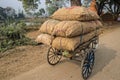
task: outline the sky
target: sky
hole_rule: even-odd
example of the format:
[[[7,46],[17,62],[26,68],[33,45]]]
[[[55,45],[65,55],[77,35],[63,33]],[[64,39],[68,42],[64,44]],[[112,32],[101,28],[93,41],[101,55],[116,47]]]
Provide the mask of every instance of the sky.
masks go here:
[[[8,6],[13,8],[17,11],[19,10],[17,9],[23,10],[22,3],[20,1],[14,0],[0,0],[0,7],[6,8]]]
[[[19,10],[23,11],[21,10],[25,11],[24,10],[22,6],[22,2],[21,2],[17,0],[0,0],[0,7],[1,7],[5,8],[9,6],[10,7],[11,7],[16,10],[17,13]],[[40,3],[39,7],[44,8],[45,8],[45,0],[41,0],[41,5]]]
[[[24,9],[22,5],[22,2],[17,0],[0,0],[0,7],[6,8],[7,7],[13,7],[11,8],[15,9],[15,10],[18,14],[19,10],[22,11],[24,11]],[[40,0],[41,4],[40,3],[39,8],[46,8],[45,4],[45,0]],[[68,3],[68,7],[69,5],[71,3]],[[80,1],[83,2],[83,0]]]

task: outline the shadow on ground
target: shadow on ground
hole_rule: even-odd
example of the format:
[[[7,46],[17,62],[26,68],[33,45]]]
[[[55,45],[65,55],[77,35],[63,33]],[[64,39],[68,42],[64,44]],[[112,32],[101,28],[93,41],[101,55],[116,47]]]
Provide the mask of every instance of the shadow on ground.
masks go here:
[[[95,53],[95,62],[92,74],[91,73],[91,77],[92,77],[98,73],[98,72],[102,71],[103,68],[108,65],[111,61],[112,60],[116,57],[116,51],[105,46],[101,44],[100,46],[99,44],[99,46]],[[79,66],[81,69],[81,62],[78,62],[73,60],[65,59],[64,57],[63,61],[62,59],[58,65],[63,64],[61,63],[69,62],[74,63],[74,64]],[[81,75],[81,72],[80,73]]]
[[[99,45],[98,49],[96,50],[95,57],[95,64],[93,69],[93,73],[92,73],[91,77],[95,75],[99,72],[102,71],[103,68],[108,65],[111,61],[112,60],[116,57],[116,51],[107,47],[103,45]]]

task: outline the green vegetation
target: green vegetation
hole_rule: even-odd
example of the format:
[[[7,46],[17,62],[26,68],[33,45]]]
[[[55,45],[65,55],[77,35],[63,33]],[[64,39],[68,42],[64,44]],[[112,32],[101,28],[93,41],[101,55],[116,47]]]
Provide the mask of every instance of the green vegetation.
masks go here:
[[[0,7],[0,22],[9,23],[16,21],[16,20],[20,19],[24,19],[25,17],[24,13],[22,12],[24,11],[18,11],[20,12],[16,13],[15,9],[14,9],[10,7],[8,7],[4,8]],[[10,21],[11,21],[12,22],[10,22]]]
[[[0,52],[2,52],[15,47],[15,46],[28,45],[36,45],[36,43],[30,39],[25,36],[26,30],[25,32],[26,28],[24,27],[26,27],[25,23],[21,22],[17,22],[19,23],[13,23],[9,25],[0,27]]]
[[[38,0],[28,0],[30,1],[26,0],[18,0],[22,2],[24,9],[27,13],[29,13],[34,12],[37,8],[38,10],[38,4],[41,2]]]
[[[23,11],[19,11],[16,15],[16,13],[14,9],[10,7],[4,8],[0,7],[0,52],[3,52],[7,50],[16,47],[14,46],[28,45],[32,45],[37,44],[29,38],[28,38],[25,36],[27,28],[26,24],[21,20],[25,19],[25,15],[24,15]]]
[[[50,3],[48,7],[47,5],[47,10],[49,15],[53,14],[58,8],[59,7],[56,7],[52,2],[51,5]]]
[[[44,8],[40,8],[42,9],[39,9],[39,11],[34,13],[35,17],[38,17],[43,15],[44,13],[45,15],[45,11]]]
[[[68,0],[46,0],[47,11],[49,15],[53,14],[57,9],[67,6],[65,5],[70,1]]]
[[[0,7],[0,52],[5,51],[12,48],[16,46],[27,45],[31,45],[36,44],[35,42],[25,36],[26,32],[33,30],[39,29],[39,26],[48,18],[43,17],[43,14],[45,17],[46,12],[49,15],[53,14],[56,10],[62,7],[66,6],[69,1],[71,2],[71,5],[81,5],[81,0],[45,0],[47,8],[47,11],[43,9],[45,8],[40,8],[37,6],[41,5],[40,2],[42,0],[28,0],[30,1],[24,0],[18,0],[22,2],[24,9],[28,16],[29,15],[30,15],[29,18],[26,18],[24,13],[22,12],[24,11],[20,11],[17,13],[14,11],[16,10],[10,7],[4,8]],[[118,0],[96,0],[98,10],[98,14],[101,15],[103,14],[104,10],[105,10],[109,13],[113,15],[115,21],[118,17],[120,13],[120,1]],[[90,3],[90,1],[87,2]],[[86,1],[88,0],[83,0]],[[87,3],[86,6],[88,5]]]

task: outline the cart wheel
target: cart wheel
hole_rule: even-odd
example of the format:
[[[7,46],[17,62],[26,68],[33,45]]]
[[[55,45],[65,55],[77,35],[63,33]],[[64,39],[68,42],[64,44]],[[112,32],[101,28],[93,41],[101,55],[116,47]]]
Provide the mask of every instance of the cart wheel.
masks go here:
[[[54,48],[50,47],[48,50],[47,56],[47,60],[50,65],[54,65],[58,63],[60,60],[62,56],[61,52]]]
[[[94,51],[92,50],[88,52],[87,53],[85,59],[83,60],[82,67],[82,76],[84,80],[85,80],[91,75],[94,63],[95,56],[94,55]]]

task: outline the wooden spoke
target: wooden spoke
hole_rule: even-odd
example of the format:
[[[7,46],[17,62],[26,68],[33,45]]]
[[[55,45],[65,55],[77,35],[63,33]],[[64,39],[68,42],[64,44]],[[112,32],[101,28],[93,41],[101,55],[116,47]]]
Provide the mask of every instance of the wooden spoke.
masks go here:
[[[47,54],[47,60],[50,65],[54,65],[58,63],[60,60],[62,56],[63,55],[58,54],[60,53],[57,49],[50,47]]]

